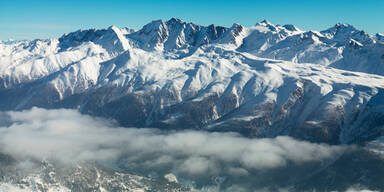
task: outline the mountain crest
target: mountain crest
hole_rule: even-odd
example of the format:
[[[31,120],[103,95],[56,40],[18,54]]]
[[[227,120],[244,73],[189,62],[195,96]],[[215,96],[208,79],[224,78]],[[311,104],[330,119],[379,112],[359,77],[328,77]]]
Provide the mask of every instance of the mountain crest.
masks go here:
[[[222,44],[232,44],[236,46],[240,46],[242,43],[242,41],[245,36],[245,28],[241,25],[237,23],[234,23],[231,28],[228,29],[222,36],[219,40],[218,42]]]
[[[161,49],[162,45],[168,37],[168,29],[166,23],[161,20],[155,20],[145,25],[143,28],[136,32],[127,35],[131,38],[137,41],[142,45],[141,48],[149,50],[154,49]]]
[[[290,31],[296,31],[294,32],[301,31],[301,30],[294,25],[290,24],[285,24],[287,25],[283,25],[284,28]]]
[[[186,22],[180,19],[176,18],[172,17],[174,18],[172,18],[166,22],[168,24],[166,25],[175,23],[182,24],[186,23]]]
[[[110,27],[106,29],[96,30],[97,29],[80,30],[66,34],[59,38],[59,42],[60,51],[64,51],[71,47],[75,47],[87,42],[91,42],[99,45],[107,51],[112,54],[117,54],[126,50],[130,47],[127,39],[124,36],[118,27],[114,26],[110,26]]]
[[[268,21],[269,20],[264,19],[264,20],[258,23],[258,24],[265,25],[269,25],[273,24]]]
[[[334,35],[338,33],[346,33],[361,32],[358,30],[353,26],[348,24],[338,23],[336,24],[332,27],[322,32],[327,33],[329,33]]]
[[[371,44],[375,42],[374,37],[373,37],[367,33],[365,31],[356,29],[353,25],[339,23],[334,26],[326,30],[320,32],[323,34],[329,39],[334,42],[336,42],[340,44],[348,44],[350,39],[353,39],[365,45]]]

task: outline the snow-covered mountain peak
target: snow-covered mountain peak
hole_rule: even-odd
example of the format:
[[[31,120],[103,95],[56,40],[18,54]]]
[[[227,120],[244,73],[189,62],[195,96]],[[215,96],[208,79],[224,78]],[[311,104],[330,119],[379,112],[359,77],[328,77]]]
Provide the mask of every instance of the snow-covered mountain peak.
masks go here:
[[[137,32],[139,32],[143,33],[148,34],[152,32],[160,31],[166,28],[166,23],[161,20],[154,20],[149,23],[145,25],[144,25],[142,29]]]
[[[185,24],[186,22],[178,18],[173,18],[169,19],[167,22],[166,20],[167,25],[173,24],[177,24],[175,23],[180,24]]]
[[[91,42],[95,44],[99,45],[105,49],[109,54],[115,55],[124,51],[128,49],[129,47],[128,41],[118,27],[114,26],[110,26],[110,27],[106,29],[96,30],[98,29],[79,30],[71,33],[65,34],[59,38],[60,44],[59,43],[60,51],[64,51],[69,48],[78,46],[84,43]]]
[[[310,31],[302,33],[301,36],[301,40],[304,42],[312,44],[322,43],[322,41],[321,39],[325,38],[324,37],[324,35],[323,35],[319,32],[311,30]]]
[[[342,33],[350,33],[359,32],[361,31],[357,29],[353,26],[349,24],[342,23],[338,23],[336,24],[332,27],[331,27],[328,29],[322,32],[327,33],[333,34]]]
[[[68,48],[77,46],[85,42],[92,41],[94,41],[104,35],[107,30],[103,29],[99,30],[95,29],[91,29],[83,30],[81,29],[74,32],[66,33],[63,35],[58,39],[60,42],[60,47],[62,51],[66,50]]]
[[[131,33],[135,32],[135,30],[127,27],[124,27],[120,29],[123,34],[126,35],[130,34]]]
[[[313,30],[309,30],[308,32],[304,32],[304,34],[314,35],[315,36],[319,37],[323,37],[325,36],[321,33],[317,31]]]
[[[234,28],[244,28],[241,24],[237,23],[233,23],[234,24],[230,27],[233,29]]]
[[[347,24],[338,23],[334,25],[334,26],[327,29],[321,32],[324,34],[326,34],[330,36],[334,36],[338,34],[341,34],[346,35],[358,32],[361,32],[354,27],[354,26]]]
[[[256,24],[257,25],[271,25],[273,24],[268,21],[269,20],[264,19],[264,20]]]
[[[294,25],[290,24],[286,24],[282,26],[284,27],[284,28],[290,31],[291,31],[297,32],[302,31]]]
[[[120,31],[120,30],[117,26],[113,25],[110,26],[106,29],[115,31],[117,30]]]
[[[258,34],[259,33],[268,33],[280,35],[283,39],[284,38],[288,36],[294,35],[305,32],[303,31],[302,31],[298,28],[295,26],[291,24],[283,25],[275,25],[271,23],[268,21],[264,20],[264,21],[258,23],[254,26],[249,28],[251,30],[256,30]]]
[[[157,20],[150,23],[146,25],[140,30],[136,32],[126,35],[127,38],[131,39],[136,42],[137,46],[144,50],[151,51],[173,51],[181,49],[197,48],[199,46],[213,42],[221,36],[228,28],[212,25],[206,27],[198,25],[191,23],[187,23],[179,19],[173,18],[165,22],[161,20]]]
[[[237,23],[235,23],[220,37],[219,38],[217,42],[221,44],[226,44],[233,47],[233,48],[237,48],[239,46],[243,43],[243,38],[245,38],[248,32],[245,27]]]
[[[330,39],[335,42],[339,43],[344,44],[348,43],[350,39],[353,39],[365,45],[374,43],[375,41],[373,37],[367,33],[365,31],[356,29],[354,26],[347,24],[343,24],[339,23],[334,26],[326,30],[320,32],[323,34],[329,39]]]
[[[244,33],[245,28],[241,25],[237,23],[234,23],[229,29],[228,31],[232,31],[231,32],[235,38],[236,37],[239,36],[243,31]]]
[[[143,28],[136,32],[127,35],[128,37],[137,41],[141,48],[148,50],[153,50],[153,49],[157,50],[162,49],[163,44],[168,37],[168,29],[166,23],[161,20],[155,20],[143,26]]]
[[[266,31],[272,31],[276,32],[280,30],[279,29],[283,28],[282,27],[276,26],[268,21],[266,20],[264,20],[260,22],[255,25],[256,26],[265,28]]]

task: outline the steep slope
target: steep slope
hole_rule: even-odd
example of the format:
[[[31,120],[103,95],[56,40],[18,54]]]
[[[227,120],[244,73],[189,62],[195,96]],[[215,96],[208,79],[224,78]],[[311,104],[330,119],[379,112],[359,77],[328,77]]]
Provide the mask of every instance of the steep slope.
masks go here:
[[[219,131],[235,131],[251,137],[273,137],[279,135],[288,135],[308,140],[335,143],[351,143],[365,141],[380,135],[384,124],[383,95],[384,82],[383,45],[379,35],[373,37],[348,25],[338,24],[334,27],[321,32],[312,31],[304,32],[291,25],[280,26],[264,21],[248,28],[235,24],[230,28],[211,25],[207,27],[197,25],[174,18],[165,22],[160,20],[151,22],[138,31],[113,27],[103,30],[81,30],[64,35],[58,39],[26,41],[0,45],[0,78],[2,87],[0,91],[0,110],[23,109],[35,106],[50,108],[77,108],[84,113],[115,118],[124,126],[157,127],[168,129],[182,129],[189,128]]]

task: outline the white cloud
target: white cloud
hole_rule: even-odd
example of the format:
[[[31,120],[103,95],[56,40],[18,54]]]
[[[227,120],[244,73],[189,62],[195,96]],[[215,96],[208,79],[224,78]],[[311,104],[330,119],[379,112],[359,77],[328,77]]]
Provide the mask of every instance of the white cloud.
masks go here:
[[[329,157],[341,151],[342,147],[324,145],[295,140],[289,137],[279,137],[272,139],[255,139],[245,138],[233,133],[211,133],[199,131],[185,131],[164,133],[156,129],[143,129],[114,127],[110,121],[81,114],[74,110],[63,109],[55,110],[49,110],[37,108],[19,112],[8,112],[11,125],[0,129],[1,144],[3,151],[17,157],[31,156],[37,158],[54,157],[64,161],[81,160],[105,160],[117,158],[124,154],[129,156],[128,160],[158,164],[180,161],[178,166],[181,170],[193,173],[203,173],[209,169],[213,171],[217,162],[237,163],[248,169],[262,169],[283,166],[288,162],[304,162],[321,160]],[[143,157],[148,158],[143,161]]]
[[[81,114],[74,110],[63,109],[51,110],[32,108],[32,109],[19,112],[6,112],[4,119],[5,124],[0,129],[0,141],[1,151],[21,160],[31,158],[42,159],[51,158],[60,160],[64,162],[72,162],[88,160],[95,160],[105,162],[114,162],[133,169],[144,168],[149,170],[171,172],[179,176],[184,175],[194,177],[216,175],[233,175],[246,176],[253,171],[282,167],[290,163],[300,163],[326,160],[342,152],[345,148],[338,146],[331,146],[323,144],[316,144],[303,141],[299,141],[289,137],[283,137],[259,139],[244,138],[234,133],[212,133],[200,131],[188,131],[166,132],[156,129],[123,128],[115,126],[114,122]]]
[[[362,189],[359,187],[354,188],[356,187],[354,187],[352,187],[348,189],[347,188],[346,192],[380,192],[378,191],[375,190],[375,191],[367,189]]]

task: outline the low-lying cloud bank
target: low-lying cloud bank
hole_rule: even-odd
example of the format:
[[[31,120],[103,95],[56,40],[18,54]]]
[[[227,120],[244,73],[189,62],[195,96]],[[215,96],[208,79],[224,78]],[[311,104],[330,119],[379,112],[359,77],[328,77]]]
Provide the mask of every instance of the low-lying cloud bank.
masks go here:
[[[156,129],[143,129],[114,127],[110,121],[81,114],[74,110],[63,109],[51,110],[32,108],[34,109],[18,112],[8,112],[10,125],[0,128],[0,141],[3,151],[16,157],[55,158],[65,161],[82,160],[112,160],[122,155],[129,156],[132,161],[144,156],[153,158],[142,163],[155,164],[160,164],[182,158],[179,169],[194,174],[203,173],[207,171],[215,171],[215,161],[237,163],[243,167],[253,169],[273,168],[284,165],[288,162],[299,162],[316,161],[331,157],[342,150],[342,147],[324,145],[295,140],[289,137],[279,137],[272,139],[251,139],[242,137],[234,133],[211,133],[199,131],[163,132]],[[245,170],[233,170],[240,172]]]
[[[311,143],[283,136],[269,139],[255,139],[245,138],[235,133],[213,133],[201,131],[189,131],[167,132],[156,129],[145,129],[117,127],[112,121],[81,114],[75,110],[64,109],[50,110],[38,108],[32,108],[31,110],[6,112],[2,114],[0,129],[0,152],[8,154],[20,161],[31,158],[38,159],[54,159],[66,163],[75,163],[79,161],[96,161],[112,163],[121,167],[125,167],[131,170],[142,169],[149,171],[164,171],[160,174],[172,172],[178,176],[186,176],[191,178],[208,177],[220,175],[242,176],[247,177],[252,172],[283,167],[289,164],[295,164],[319,162],[331,159],[343,153],[345,147]],[[221,178],[217,176],[218,185]]]

